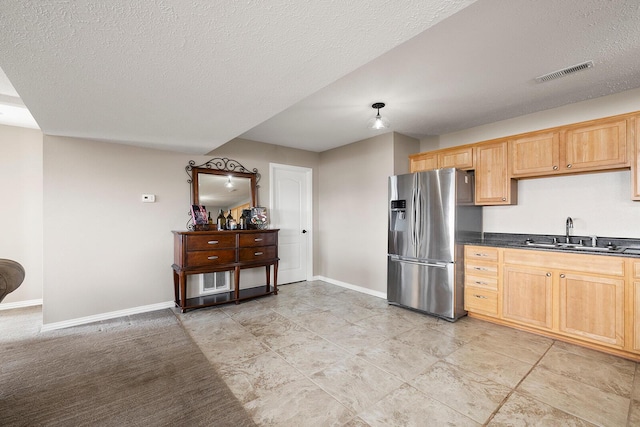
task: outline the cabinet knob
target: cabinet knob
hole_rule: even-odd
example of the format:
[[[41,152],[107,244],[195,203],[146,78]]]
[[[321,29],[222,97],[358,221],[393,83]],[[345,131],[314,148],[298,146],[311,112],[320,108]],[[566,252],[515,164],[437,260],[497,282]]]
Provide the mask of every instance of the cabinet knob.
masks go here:
[[[547,272],[546,275],[547,277],[551,277],[551,273],[549,272]]]
[[[558,166],[553,166],[553,170],[558,170]]]
[[[487,285],[487,283],[485,282],[479,281],[475,281],[475,284],[482,285]]]
[[[254,255],[257,256],[263,255],[263,252],[255,252]]]
[[[482,295],[474,294],[472,295],[475,297],[481,299],[487,299],[487,297]]]
[[[209,256],[208,259],[211,260],[215,260],[219,258],[218,256]]]
[[[211,240],[213,241],[208,241],[208,244],[213,244],[211,245],[215,244],[218,244],[218,241],[216,240]]]
[[[565,278],[566,277],[565,274],[560,274],[560,278]]]
[[[506,198],[502,198],[502,201],[506,201]]]
[[[259,242],[263,240],[262,238],[255,238],[254,241]]]
[[[571,168],[572,166],[572,164],[568,164],[567,167],[567,168]]]

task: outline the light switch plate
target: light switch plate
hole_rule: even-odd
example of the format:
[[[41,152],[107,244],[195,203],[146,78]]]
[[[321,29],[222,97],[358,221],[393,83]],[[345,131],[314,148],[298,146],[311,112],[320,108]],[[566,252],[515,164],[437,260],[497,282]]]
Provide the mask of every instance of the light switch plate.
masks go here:
[[[145,203],[154,203],[155,201],[156,196],[152,194],[143,194],[142,197],[142,202]]]

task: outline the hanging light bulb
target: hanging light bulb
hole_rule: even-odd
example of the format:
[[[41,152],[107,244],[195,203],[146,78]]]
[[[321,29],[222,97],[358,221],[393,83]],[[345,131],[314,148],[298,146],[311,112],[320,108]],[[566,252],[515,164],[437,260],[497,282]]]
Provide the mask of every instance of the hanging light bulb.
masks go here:
[[[384,107],[386,103],[373,103],[371,108],[377,109],[377,115],[368,121],[368,127],[377,130],[385,129],[389,127],[389,121],[385,118],[382,117],[380,113],[380,109]]]

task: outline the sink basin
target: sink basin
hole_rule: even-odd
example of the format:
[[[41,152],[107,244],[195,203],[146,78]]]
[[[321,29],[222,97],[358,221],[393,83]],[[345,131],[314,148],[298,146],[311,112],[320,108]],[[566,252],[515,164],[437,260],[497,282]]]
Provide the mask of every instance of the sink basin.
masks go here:
[[[616,248],[599,247],[595,247],[576,245],[568,245],[564,246],[560,247],[563,248],[573,250],[587,251],[600,252],[608,252],[616,250],[614,249]]]
[[[530,247],[549,248],[561,249],[582,251],[589,252],[615,252],[618,248],[584,246],[582,245],[570,243],[545,243],[525,242],[525,245]]]
[[[536,247],[545,248],[559,248],[561,247],[557,244],[548,243],[537,243],[525,242],[526,246]]]

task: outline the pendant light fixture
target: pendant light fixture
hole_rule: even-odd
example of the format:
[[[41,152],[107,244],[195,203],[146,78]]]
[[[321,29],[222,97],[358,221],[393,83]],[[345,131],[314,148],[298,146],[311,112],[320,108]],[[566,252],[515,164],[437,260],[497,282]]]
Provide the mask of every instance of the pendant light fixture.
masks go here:
[[[384,129],[389,128],[389,121],[385,118],[380,115],[380,109],[385,107],[385,103],[380,102],[372,104],[372,108],[377,110],[376,116],[368,120],[368,127],[375,130],[380,130]]]

